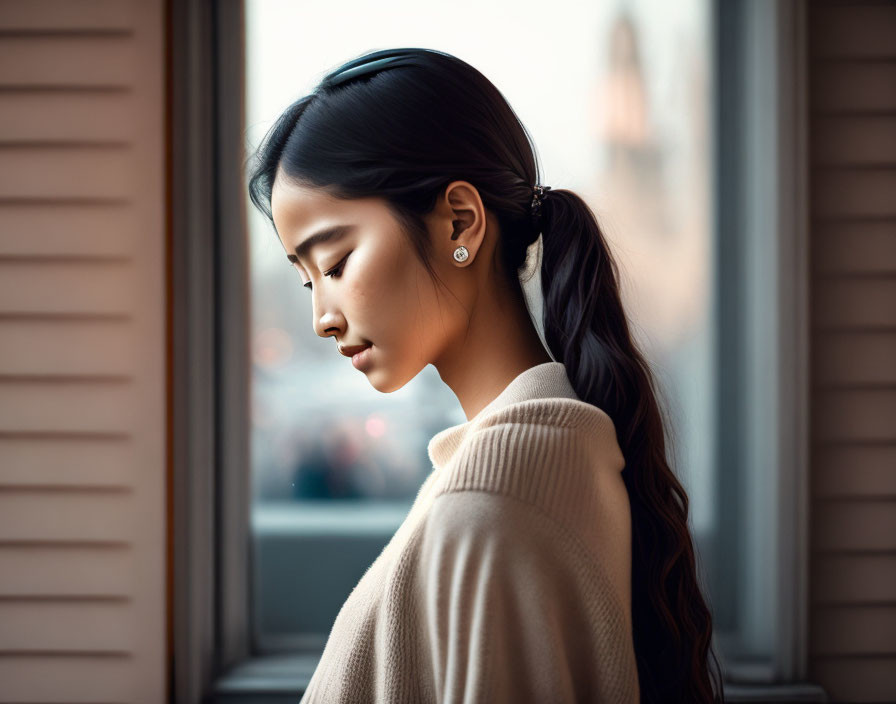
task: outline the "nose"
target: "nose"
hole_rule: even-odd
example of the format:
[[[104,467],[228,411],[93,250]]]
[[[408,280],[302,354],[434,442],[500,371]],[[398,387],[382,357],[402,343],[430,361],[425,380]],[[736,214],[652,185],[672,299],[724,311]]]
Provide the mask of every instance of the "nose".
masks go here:
[[[325,338],[340,334],[344,326],[344,320],[341,314],[330,308],[323,307],[323,311],[317,307],[319,303],[315,302],[313,311],[314,321],[314,328],[317,335]]]

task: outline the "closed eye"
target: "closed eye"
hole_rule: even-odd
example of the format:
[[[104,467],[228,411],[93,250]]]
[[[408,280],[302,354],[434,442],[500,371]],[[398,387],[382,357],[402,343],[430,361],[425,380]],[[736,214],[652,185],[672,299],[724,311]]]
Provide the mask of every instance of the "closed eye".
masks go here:
[[[344,264],[351,252],[350,252],[334,267],[323,274],[325,276],[334,278],[338,278],[341,274],[344,267]],[[303,285],[310,290],[312,287],[312,283],[310,281]]]

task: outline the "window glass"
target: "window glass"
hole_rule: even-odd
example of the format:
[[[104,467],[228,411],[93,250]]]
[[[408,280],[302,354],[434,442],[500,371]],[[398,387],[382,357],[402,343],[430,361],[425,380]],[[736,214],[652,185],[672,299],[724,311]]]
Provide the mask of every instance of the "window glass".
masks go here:
[[[711,80],[708,0],[579,3],[561,0],[546,12],[540,3],[503,2],[455,4],[448,13],[441,6],[392,2],[303,3],[249,0],[247,4],[247,146],[253,149],[282,110],[296,98],[310,92],[328,70],[365,51],[400,46],[431,47],[453,53],[481,70],[503,92],[534,138],[549,186],[576,190],[593,208],[620,264],[622,292],[635,335],[653,365],[669,422],[670,460],[690,495],[692,527],[700,545],[709,545],[716,530],[714,448],[713,290]],[[256,646],[272,650],[322,644],[341,603],[400,523],[430,469],[425,445],[438,430],[466,420],[458,403],[431,365],[405,387],[389,395],[376,392],[330,339],[319,338],[312,329],[311,301],[269,223],[250,206],[252,397],[252,509]]]

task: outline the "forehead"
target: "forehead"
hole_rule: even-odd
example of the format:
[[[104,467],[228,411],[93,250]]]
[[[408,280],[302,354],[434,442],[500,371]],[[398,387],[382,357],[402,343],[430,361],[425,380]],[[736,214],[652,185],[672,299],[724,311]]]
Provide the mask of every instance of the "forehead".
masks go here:
[[[271,210],[276,230],[283,236],[292,236],[325,219],[350,215],[352,211],[352,201],[336,199],[323,189],[298,185],[280,176],[279,171],[272,188],[271,199]]]
[[[277,233],[290,248],[323,228],[340,225],[364,225],[366,229],[391,226],[395,221],[385,199],[376,197],[349,199],[337,198],[323,188],[298,185],[287,178],[280,178],[279,173],[273,185],[271,197],[271,211]]]

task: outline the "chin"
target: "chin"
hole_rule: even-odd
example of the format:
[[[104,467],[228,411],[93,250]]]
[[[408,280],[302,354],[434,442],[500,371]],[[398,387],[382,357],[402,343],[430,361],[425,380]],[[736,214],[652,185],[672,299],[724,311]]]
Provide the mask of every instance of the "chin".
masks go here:
[[[415,375],[406,378],[406,377],[388,373],[388,370],[379,367],[375,367],[366,373],[369,382],[376,390],[382,393],[392,393],[404,387],[407,383],[413,379]]]
[[[368,380],[373,388],[382,393],[391,393],[403,387],[405,383],[396,383],[396,380],[384,374],[379,370],[371,370],[367,375]]]
[[[370,378],[369,380],[374,389],[381,393],[387,394],[392,393],[397,390],[400,386],[391,385],[387,385],[379,383]]]

